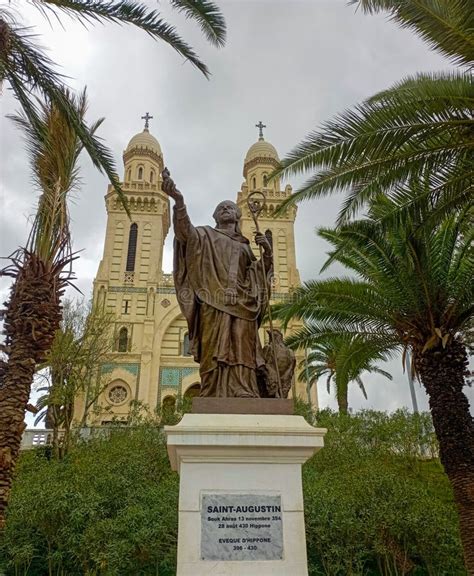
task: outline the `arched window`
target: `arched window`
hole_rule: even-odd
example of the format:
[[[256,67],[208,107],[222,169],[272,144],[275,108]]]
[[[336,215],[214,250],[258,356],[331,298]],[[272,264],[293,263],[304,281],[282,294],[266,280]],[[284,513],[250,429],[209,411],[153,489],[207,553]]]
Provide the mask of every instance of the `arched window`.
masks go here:
[[[185,356],[191,356],[190,344],[189,335],[188,333],[185,333],[183,340],[182,347],[182,355]]]
[[[118,351],[121,352],[127,352],[128,348],[128,332],[127,328],[123,327],[122,327],[119,332],[118,347]]]
[[[267,183],[268,179],[267,174],[263,174],[263,184],[265,188],[267,185]]]
[[[142,180],[143,178],[143,167],[141,166],[138,167],[137,176],[138,180]]]
[[[126,266],[126,272],[133,272],[135,268],[136,251],[137,243],[138,227],[136,223],[133,223],[130,227],[127,257]]]
[[[188,388],[184,394],[185,399],[186,398],[192,398],[200,395],[200,393],[201,387],[199,382],[195,383]]]
[[[128,169],[127,174],[127,181],[130,182],[131,180],[131,169]]]
[[[254,176],[252,179],[252,188],[255,189],[256,189],[256,179]]]
[[[155,178],[155,172],[156,171],[152,170],[150,172],[150,183],[152,183],[153,185]]]

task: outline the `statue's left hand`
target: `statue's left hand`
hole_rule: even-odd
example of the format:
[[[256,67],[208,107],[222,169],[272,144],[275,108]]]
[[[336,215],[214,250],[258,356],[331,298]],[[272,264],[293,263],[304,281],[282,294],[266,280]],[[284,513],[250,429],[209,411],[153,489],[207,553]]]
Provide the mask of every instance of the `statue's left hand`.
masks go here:
[[[263,251],[268,255],[271,255],[272,251],[270,244],[267,238],[264,234],[259,232],[255,234],[255,240],[257,245],[262,247]]]

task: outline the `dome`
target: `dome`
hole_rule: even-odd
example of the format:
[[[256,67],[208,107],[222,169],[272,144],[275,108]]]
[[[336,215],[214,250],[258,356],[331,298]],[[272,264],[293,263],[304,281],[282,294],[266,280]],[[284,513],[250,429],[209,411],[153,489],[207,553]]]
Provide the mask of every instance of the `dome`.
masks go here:
[[[156,138],[150,134],[149,130],[146,127],[143,131],[133,136],[129,142],[125,152],[126,153],[136,148],[148,149],[154,152],[159,155],[162,155],[162,153],[160,145]]]
[[[269,158],[278,162],[279,160],[278,154],[274,146],[262,138],[253,144],[249,149],[246,155],[244,163],[250,162],[252,160],[258,158]]]

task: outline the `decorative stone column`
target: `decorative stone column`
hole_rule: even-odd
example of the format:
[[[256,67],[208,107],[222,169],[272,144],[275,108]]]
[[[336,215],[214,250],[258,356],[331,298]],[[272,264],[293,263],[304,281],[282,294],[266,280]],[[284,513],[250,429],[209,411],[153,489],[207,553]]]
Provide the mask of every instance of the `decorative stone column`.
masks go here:
[[[302,464],[321,448],[326,430],[312,427],[301,416],[287,415],[231,414],[193,414],[185,415],[178,425],[165,427],[171,467],[180,474],[178,555],[177,576],[308,576],[307,565],[301,469]]]

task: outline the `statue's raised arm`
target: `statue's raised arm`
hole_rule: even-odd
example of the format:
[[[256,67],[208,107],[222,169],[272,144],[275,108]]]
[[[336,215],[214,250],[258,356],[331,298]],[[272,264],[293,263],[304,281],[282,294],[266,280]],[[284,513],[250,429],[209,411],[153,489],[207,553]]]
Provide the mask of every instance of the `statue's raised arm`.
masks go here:
[[[174,199],[177,207],[180,207],[184,205],[184,201],[182,193],[176,188],[176,184],[170,176],[169,169],[165,168],[162,173],[162,190],[169,196]]]
[[[165,194],[174,199],[175,203],[173,210],[173,225],[176,239],[186,244],[190,236],[195,235],[195,229],[191,222],[187,212],[182,193],[177,189],[175,183],[171,177],[169,171],[166,167],[162,173],[162,189]]]

